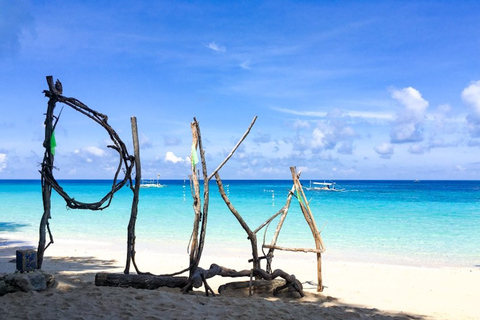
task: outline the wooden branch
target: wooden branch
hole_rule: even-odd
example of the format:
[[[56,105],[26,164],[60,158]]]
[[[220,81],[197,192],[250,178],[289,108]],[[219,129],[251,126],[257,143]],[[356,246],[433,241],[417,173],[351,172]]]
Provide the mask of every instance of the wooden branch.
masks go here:
[[[197,130],[198,138],[198,142],[200,153],[202,166],[202,170],[204,182],[204,199],[203,210],[201,219],[202,219],[200,234],[200,239],[198,245],[196,257],[196,263],[195,268],[199,265],[205,242],[205,238],[206,234],[208,217],[209,195],[209,179],[207,179],[207,171],[205,154],[202,142],[200,129],[198,121],[194,118],[195,123]]]
[[[59,80],[54,85],[52,76],[47,76],[47,83],[50,90],[44,90],[45,96],[50,98],[49,103],[54,105],[57,101],[69,106],[75,110],[85,115],[103,127],[109,135],[114,145],[110,147],[118,152],[120,157],[120,163],[115,174],[110,192],[105,195],[100,201],[93,203],[87,203],[81,202],[69,196],[58,183],[50,170],[41,170],[42,177],[65,201],[67,206],[72,209],[102,210],[109,206],[112,200],[114,194],[129,182],[132,186],[131,175],[134,164],[134,157],[129,154],[125,145],[118,135],[108,123],[108,117],[90,108],[75,98],[69,98],[62,95],[63,89]],[[46,136],[48,131],[49,136],[47,141],[47,135],[43,145],[47,151],[51,153],[50,141],[53,130],[51,124],[53,121],[53,109],[48,108],[45,121],[46,127]],[[125,168],[125,175],[123,180],[117,182],[118,176],[122,168],[122,164]],[[45,158],[42,167],[50,165]],[[53,166],[53,160],[51,164]]]
[[[272,280],[278,277],[282,278],[286,281],[287,285],[295,289],[303,298],[304,294],[302,284],[298,281],[294,275],[290,275],[282,270],[278,269],[271,273],[267,273],[267,272],[259,268],[255,268],[250,270],[244,270],[238,271],[220,266],[216,264],[212,264],[208,270],[205,270],[199,267],[194,277],[200,279],[195,281],[195,283],[202,283],[202,279],[208,279],[217,275],[224,277],[249,277],[253,273],[254,276],[267,280]],[[275,296],[278,290],[273,292]]]
[[[192,179],[195,191],[193,196],[194,200],[194,209],[195,213],[194,228],[192,235],[190,249],[191,247],[190,258],[190,268],[189,283],[181,291],[185,293],[189,291],[196,285],[201,285],[202,282],[194,279],[204,247],[208,216],[209,194],[209,182],[213,176],[217,174],[220,169],[230,158],[241,143],[247,136],[257,117],[255,117],[247,131],[231,152],[216,170],[208,177],[205,156],[202,143],[199,124],[195,117],[194,120],[191,124],[192,136],[192,152],[196,152],[196,146],[198,145],[200,152],[204,182],[204,198],[203,213],[201,210],[199,184],[195,165],[193,161],[193,154],[192,157]],[[206,292],[207,296],[210,289],[204,280]],[[200,237],[198,234],[199,225],[201,220],[201,224]]]
[[[303,188],[299,180],[300,174],[297,174],[295,166],[290,168],[295,189],[297,191],[299,204],[302,212],[310,228],[315,241],[316,249],[320,252],[317,252],[317,275],[318,279],[317,290],[319,292],[323,291],[322,272],[321,254],[324,250],[324,245],[317,227],[312,213],[304,193]]]
[[[263,248],[275,249],[285,251],[299,252],[312,253],[322,253],[322,250],[305,248],[291,248],[278,246],[274,245],[269,245],[265,244],[264,243]]]
[[[255,116],[247,130],[242,137],[237,143],[229,154],[219,166],[208,176],[208,180],[211,180],[214,175],[218,172],[233,155],[234,153],[243,141],[246,138],[254,124],[257,118],[257,116]]]
[[[240,224],[247,234],[249,239],[251,243],[253,262],[253,268],[260,268],[260,260],[258,256],[257,238],[256,233],[252,232],[251,230],[240,214],[235,208],[224,191],[223,184],[218,172],[215,175],[216,181],[222,198],[227,206]]]
[[[288,211],[290,207],[294,189],[293,185],[292,188],[287,197],[287,198],[286,202],[284,206],[281,210],[282,214],[278,223],[271,242],[271,246],[275,246],[277,242],[281,229],[288,213]],[[266,270],[269,272],[273,271],[272,270],[271,261],[272,257],[273,259],[274,247],[270,248],[267,254],[267,265]]]
[[[272,221],[279,215],[283,213],[284,213],[284,211],[285,207],[283,207],[275,214],[268,219],[253,231],[254,234],[258,233],[261,229],[267,225]]]

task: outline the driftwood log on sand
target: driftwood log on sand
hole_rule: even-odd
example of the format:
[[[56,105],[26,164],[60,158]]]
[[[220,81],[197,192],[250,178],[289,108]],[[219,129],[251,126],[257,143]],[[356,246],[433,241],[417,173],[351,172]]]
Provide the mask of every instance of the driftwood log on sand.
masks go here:
[[[95,285],[99,286],[122,287],[131,287],[141,289],[156,289],[160,287],[180,288],[186,285],[188,281],[188,277],[159,276],[140,274],[107,273],[97,273],[95,279]]]
[[[206,280],[215,276],[230,277],[256,277],[265,280],[271,281],[279,277],[284,279],[281,285],[277,282],[277,286],[272,289],[272,293],[275,295],[285,288],[295,290],[302,298],[304,295],[302,284],[297,280],[295,276],[278,269],[272,273],[268,273],[263,270],[258,268],[250,270],[244,270],[238,271],[220,266],[216,264],[212,264],[208,270],[198,267],[191,280],[193,287],[198,288],[203,284],[208,288],[208,292],[214,294],[213,290],[207,285]],[[160,287],[183,288],[189,282],[187,277],[165,276],[160,276],[141,274],[124,274],[98,273],[95,278],[95,285],[99,286],[122,287],[131,287],[143,289],[156,289]],[[255,291],[266,285],[261,281],[249,281],[249,288],[257,288]]]

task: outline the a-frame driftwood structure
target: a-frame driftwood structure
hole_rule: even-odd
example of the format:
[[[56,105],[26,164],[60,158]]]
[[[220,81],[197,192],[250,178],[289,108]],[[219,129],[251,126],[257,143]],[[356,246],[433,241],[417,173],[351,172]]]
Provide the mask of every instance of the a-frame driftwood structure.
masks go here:
[[[296,172],[296,167],[290,167],[294,183],[287,197],[286,204],[275,214],[256,229],[252,231],[228,198],[224,190],[220,177],[216,173],[216,178],[220,193],[224,201],[232,213],[246,232],[251,243],[252,251],[252,259],[248,260],[253,263],[252,270],[261,270],[260,260],[266,259],[267,263],[265,272],[272,275],[272,262],[274,250],[281,250],[303,252],[312,252],[317,254],[317,292],[323,291],[323,285],[321,269],[321,255],[325,250],[324,245],[308,203],[305,196],[302,186],[299,179],[300,174]],[[294,196],[298,199],[301,210],[310,229],[314,238],[316,247],[315,249],[301,248],[292,248],[280,247],[276,245],[280,232],[290,207],[291,201]],[[262,249],[266,248],[269,249],[268,253],[261,257],[258,255],[257,234],[260,230],[271,223],[271,222],[280,215],[279,221],[270,245],[263,244]]]

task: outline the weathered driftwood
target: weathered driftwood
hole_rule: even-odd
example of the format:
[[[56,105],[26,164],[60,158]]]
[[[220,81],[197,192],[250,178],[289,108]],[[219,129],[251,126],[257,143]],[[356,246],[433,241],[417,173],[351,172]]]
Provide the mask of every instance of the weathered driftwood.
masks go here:
[[[198,121],[194,118],[194,122],[191,123],[192,137],[192,162],[191,166],[192,170],[191,181],[193,185],[192,198],[193,196],[193,205],[195,214],[194,225],[191,239],[190,250],[189,279],[188,284],[181,291],[185,293],[189,291],[194,287],[200,286],[203,281],[207,296],[209,291],[214,292],[208,285],[205,278],[201,279],[200,284],[198,284],[198,278],[196,278],[197,270],[205,242],[208,215],[209,195],[209,181],[221,168],[229,159],[249,133],[257,117],[255,117],[247,131],[225,159],[214,171],[209,177],[207,171],[205,156],[203,148],[199,125]],[[194,161],[194,154],[198,145],[200,153],[202,166],[202,171],[204,183],[204,199],[203,210],[201,209],[200,190],[196,165]]]
[[[95,277],[95,285],[98,286],[123,287],[130,287],[142,289],[156,289],[160,287],[181,288],[187,284],[189,278],[185,277],[159,276],[139,274],[98,273],[97,273]]]
[[[226,163],[233,155],[238,148],[247,136],[255,123],[257,118],[257,116],[255,116],[252,121],[248,128],[244,134],[234,147],[227,157],[222,162],[208,177],[208,180],[211,180],[215,175]]]
[[[219,191],[225,203],[240,224],[247,234],[250,241],[251,242],[252,254],[253,259],[252,260],[254,269],[260,269],[260,260],[258,256],[258,252],[257,239],[256,234],[249,228],[247,224],[241,216],[239,212],[238,212],[230,201],[224,190],[222,181],[220,177],[218,171],[215,176]]]
[[[277,289],[283,287],[286,283],[286,281],[282,279],[276,279],[272,280],[262,280],[246,281],[230,282],[219,286],[218,290],[219,294],[223,296],[227,296],[232,295],[236,297],[241,296],[248,297],[253,295],[251,294],[281,295],[285,297],[293,298],[297,298],[301,297],[298,291],[290,287],[281,290]]]
[[[302,297],[304,296],[303,287],[300,281],[298,281],[294,275],[290,275],[282,270],[278,269],[274,270],[272,273],[268,273],[264,270],[259,268],[255,268],[250,270],[244,270],[238,271],[220,266],[216,264],[212,264],[208,270],[205,270],[201,268],[197,268],[197,270],[194,276],[194,280],[195,285],[201,286],[202,282],[205,284],[205,280],[212,277],[216,276],[229,277],[235,278],[236,277],[247,277],[254,276],[266,280],[273,280],[279,277],[285,279],[285,285],[278,287],[273,291],[274,295],[281,290],[287,287],[290,287],[297,291]],[[210,292],[213,294],[213,291]],[[205,293],[208,295],[208,292]]]
[[[272,265],[271,267],[273,256],[274,250],[275,250],[274,246],[276,245],[279,234],[287,215],[290,206],[293,193],[295,187],[293,185],[292,188],[287,197],[287,198],[286,202],[284,206],[277,214],[281,213],[281,216],[278,223],[271,242],[271,247],[266,255],[267,259],[267,264],[266,268],[267,272],[271,272],[272,270]]]
[[[285,251],[300,252],[309,253],[321,253],[324,251],[322,250],[306,248],[292,248],[279,246],[275,246],[264,244],[263,246],[264,248],[275,249]]]
[[[40,171],[41,175],[42,194],[43,206],[44,209],[39,228],[39,240],[37,252],[37,267],[40,269],[42,267],[44,252],[53,241],[53,238],[48,221],[51,217],[51,193],[53,188],[65,201],[68,208],[77,209],[102,210],[109,206],[112,200],[114,194],[129,182],[132,186],[131,175],[134,164],[134,157],[129,154],[125,145],[118,135],[108,123],[108,117],[90,108],[75,98],[70,98],[63,96],[63,86],[58,79],[54,85],[53,76],[46,76],[48,90],[43,91],[45,96],[49,98],[45,121],[45,138],[43,144],[45,151],[43,160]],[[99,201],[92,203],[81,202],[69,196],[59,184],[53,174],[55,149],[54,131],[59,119],[60,115],[56,116],[54,114],[57,101],[62,103],[83,114],[94,121],[105,129],[111,138],[113,145],[107,146],[119,153],[119,163],[113,179],[111,190]],[[125,174],[123,179],[119,181],[119,175],[123,167]],[[46,230],[49,234],[50,240],[46,245]]]
[[[321,253],[325,250],[323,242],[317,227],[312,213],[307,200],[304,193],[303,188],[299,180],[300,174],[296,172],[296,167],[290,167],[294,184],[296,190],[297,196],[301,210],[310,228],[315,241],[317,260],[317,278],[318,276],[317,291],[319,292],[323,291]]]
[[[124,270],[124,274],[128,274],[130,270],[130,263],[132,263],[137,273],[141,274],[135,260],[135,227],[137,218],[138,210],[139,196],[141,180],[141,170],[140,151],[138,135],[137,121],[136,117],[131,117],[132,136],[134,149],[135,163],[135,177],[134,194],[132,202],[131,214],[129,222],[127,229],[127,255],[126,266]]]
[[[69,196],[58,183],[50,170],[43,170],[44,166],[53,165],[53,163],[42,163],[42,177],[65,201],[67,206],[72,209],[102,210],[109,206],[115,193],[128,183],[132,186],[131,175],[134,165],[134,157],[129,154],[125,145],[113,128],[108,123],[108,116],[91,109],[77,99],[63,96],[61,91],[57,87],[62,88],[61,84],[58,80],[54,86],[52,76],[47,76],[47,82],[50,90],[44,90],[45,97],[49,97],[49,106],[47,110],[46,121],[46,127],[51,128],[45,131],[49,136],[45,138],[44,145],[46,152],[52,154],[51,145],[51,135],[54,128],[51,124],[54,118],[53,111],[57,102],[62,103],[83,114],[104,128],[111,138],[113,145],[108,145],[108,147],[118,152],[119,156],[119,163],[113,179],[111,190],[99,201],[91,203],[87,203],[79,201]],[[123,167],[125,174],[123,179],[119,181],[119,175]]]
[[[52,137],[56,123],[54,125],[54,111],[57,100],[57,96],[62,94],[61,84],[56,86],[61,90],[56,89],[52,77],[47,77],[47,82],[49,89],[52,93],[49,97],[45,122],[45,137],[43,145],[45,149],[41,172],[42,200],[44,209],[39,228],[39,242],[37,252],[37,265],[38,269],[41,269],[45,250],[53,242],[53,238],[49,229],[50,241],[46,246],[46,229],[50,227],[48,221],[51,217],[51,194],[52,186],[46,177],[53,176],[52,172],[54,164],[54,155],[52,151]],[[58,79],[56,83],[60,83]]]
[[[194,285],[194,275],[200,261],[204,245],[208,216],[209,192],[209,188],[207,176],[207,171],[205,158],[198,121],[194,117],[194,122],[191,123],[192,137],[192,161],[191,165],[192,171],[191,179],[194,189],[192,193],[193,199],[193,206],[195,214],[194,225],[192,233],[190,248],[189,279],[187,284],[181,290],[185,293],[191,290]],[[196,155],[195,156],[197,145],[200,151],[200,152],[204,182],[204,199],[203,212],[201,208],[200,189],[199,180],[195,161]]]

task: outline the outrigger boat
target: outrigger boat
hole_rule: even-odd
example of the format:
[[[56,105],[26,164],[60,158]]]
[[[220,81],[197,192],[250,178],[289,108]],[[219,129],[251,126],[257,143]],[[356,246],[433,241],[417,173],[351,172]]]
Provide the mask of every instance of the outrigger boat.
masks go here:
[[[305,189],[312,191],[343,191],[346,189],[337,189],[335,185],[337,184],[334,182],[314,182],[310,181],[310,187]]]
[[[159,179],[160,175],[158,172],[157,177],[157,179],[156,180],[150,179],[152,180],[142,180],[140,186],[142,188],[161,188],[166,186],[159,183]]]

